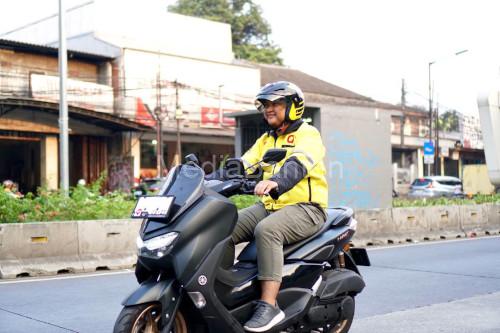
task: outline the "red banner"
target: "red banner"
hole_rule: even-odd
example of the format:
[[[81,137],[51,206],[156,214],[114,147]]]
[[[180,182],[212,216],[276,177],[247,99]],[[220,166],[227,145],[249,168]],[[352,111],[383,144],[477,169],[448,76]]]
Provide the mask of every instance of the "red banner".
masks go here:
[[[202,107],[201,110],[201,126],[220,126],[220,113],[218,108]],[[225,117],[223,119],[223,126],[236,126],[235,118]],[[233,112],[236,110],[231,110],[223,109],[223,114]]]
[[[156,121],[152,116],[140,98],[137,98],[136,111],[136,122],[141,124],[147,126],[153,127],[156,126]]]

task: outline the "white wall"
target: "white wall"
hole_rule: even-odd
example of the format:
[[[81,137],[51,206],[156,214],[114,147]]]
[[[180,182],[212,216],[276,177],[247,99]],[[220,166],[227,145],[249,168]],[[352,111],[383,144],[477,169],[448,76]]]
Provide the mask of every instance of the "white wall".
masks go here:
[[[58,40],[58,14],[54,13],[53,15],[46,17],[40,17],[40,20],[36,22],[20,22],[18,29],[1,38],[9,39],[36,44],[47,44],[52,43]],[[66,33],[67,37],[75,36],[92,31],[94,28],[95,7],[93,1],[90,1],[69,9],[66,16]]]
[[[229,63],[233,60],[231,34],[231,25],[171,13],[167,12],[166,2],[160,0],[138,1],[120,1],[118,6],[116,1],[95,0],[96,8],[96,37],[100,38],[118,46],[128,48],[133,48],[209,60]]]
[[[220,62],[229,63],[233,60],[231,32],[231,26],[227,24],[175,14],[167,12],[167,6],[164,1],[158,0],[139,1],[127,0],[120,1],[94,0],[75,7],[66,14],[67,37],[69,38],[90,33],[96,38],[121,48],[133,48]],[[37,22],[31,23],[9,34],[4,38],[39,44],[55,43],[58,38],[58,30],[57,15],[52,15]],[[93,52],[90,48],[85,52]],[[75,45],[74,40],[70,45]]]
[[[123,55],[122,64],[125,80],[125,92],[127,96],[140,97],[152,110],[156,104],[156,80],[158,69],[161,74],[159,78],[167,84],[176,80],[180,83],[194,88],[180,89],[179,96],[180,107],[183,111],[188,112],[187,119],[193,122],[200,122],[200,111],[202,106],[219,108],[218,85],[224,85],[221,89],[222,101],[222,108],[239,111],[253,108],[253,98],[260,87],[260,71],[256,68],[212,62],[141,51],[125,49]],[[162,103],[172,112],[175,108],[175,88],[171,84],[162,88]]]
[[[374,108],[325,104],[321,106],[321,131],[323,142],[326,148],[326,155],[325,162],[327,170],[329,189],[329,207],[343,205],[358,208],[386,208],[391,206],[392,192],[392,180],[390,129],[390,114]]]

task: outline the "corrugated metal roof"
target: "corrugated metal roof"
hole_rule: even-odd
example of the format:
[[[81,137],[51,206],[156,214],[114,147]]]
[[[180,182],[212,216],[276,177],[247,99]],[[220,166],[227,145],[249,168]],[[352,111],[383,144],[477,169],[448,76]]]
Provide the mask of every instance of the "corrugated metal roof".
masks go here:
[[[45,54],[57,57],[58,53],[58,48],[51,46],[36,44],[13,40],[5,39],[0,39],[0,49],[9,49],[19,51],[29,52],[41,54]],[[95,54],[71,50],[68,49],[68,57],[71,59],[76,59],[89,61],[94,62],[99,62],[112,60],[113,58],[106,56]]]

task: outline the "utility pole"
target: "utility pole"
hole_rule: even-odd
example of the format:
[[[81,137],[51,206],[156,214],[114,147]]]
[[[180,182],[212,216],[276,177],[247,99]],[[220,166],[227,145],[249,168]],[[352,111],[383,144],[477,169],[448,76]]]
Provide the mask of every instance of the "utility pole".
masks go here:
[[[66,95],[67,58],[66,40],[65,33],[65,11],[64,0],[59,0],[59,48],[58,52],[59,72],[59,127],[60,131],[59,140],[60,178],[60,186],[65,195],[69,195],[69,162],[68,113],[68,109]]]
[[[435,145],[435,153],[434,168],[434,172],[435,176],[440,175],[440,154],[439,149],[440,151],[439,144],[439,98],[437,98],[435,112],[435,140],[436,144]]]
[[[219,106],[219,123],[220,127],[223,127],[223,121],[224,115],[223,117],[222,102],[222,90],[223,84],[220,84],[218,87]]]
[[[403,109],[405,108],[406,104],[406,91],[405,84],[405,80],[403,77],[402,81],[401,92],[401,105]]]
[[[182,160],[181,156],[182,156],[181,146],[180,127],[180,122],[182,115],[182,110],[180,109],[179,100],[179,91],[178,84],[177,80],[174,82],[175,86],[175,109],[176,107],[175,115],[176,121],[177,143],[177,147],[176,151],[177,159],[177,164],[181,164]]]
[[[156,107],[154,112],[156,117],[157,129],[156,127],[157,133],[157,140],[156,138],[157,144],[156,146],[157,150],[157,177],[162,177],[163,175],[162,169],[163,163],[163,150],[162,127],[162,123],[163,113],[161,107],[161,89],[160,74],[160,70],[158,70],[156,80]]]
[[[432,142],[432,113],[433,115],[432,106],[432,89],[431,84],[432,86],[431,79],[431,67],[433,63],[434,65],[434,61],[428,63],[428,79],[429,99],[428,98],[429,106],[429,142]],[[427,175],[431,177],[431,168],[430,164],[427,164]]]

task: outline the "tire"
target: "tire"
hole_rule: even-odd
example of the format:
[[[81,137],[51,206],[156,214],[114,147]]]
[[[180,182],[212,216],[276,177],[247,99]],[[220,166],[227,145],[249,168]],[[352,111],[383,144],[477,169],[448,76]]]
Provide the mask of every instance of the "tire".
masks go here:
[[[355,302],[354,297],[348,297],[353,301],[349,303],[349,309],[345,309],[345,313],[343,313],[342,318],[342,319],[339,323],[335,323],[333,327],[329,328],[329,330],[325,330],[324,332],[333,333],[347,333],[349,330],[352,324],[354,318],[355,308]]]
[[[118,316],[117,320],[116,320],[113,332],[116,333],[138,333],[147,332],[158,333],[162,330],[159,326],[159,322],[161,314],[161,305],[158,303],[149,303],[132,306],[124,307]],[[172,333],[188,333],[189,331],[184,316],[181,311],[177,311],[171,330]]]
[[[355,304],[354,297],[347,296],[347,301],[345,305],[344,312],[342,313],[342,317],[340,321],[336,321],[334,322],[328,323],[322,327],[319,327],[315,329],[311,330],[311,333],[315,332],[340,333],[347,333],[351,326],[353,321],[355,310]]]

